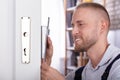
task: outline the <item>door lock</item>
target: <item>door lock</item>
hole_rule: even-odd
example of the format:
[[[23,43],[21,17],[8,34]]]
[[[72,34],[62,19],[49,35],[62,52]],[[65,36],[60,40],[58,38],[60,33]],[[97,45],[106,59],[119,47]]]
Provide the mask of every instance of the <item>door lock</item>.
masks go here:
[[[30,52],[31,48],[30,50],[31,46],[30,44],[31,42],[30,43],[31,39],[30,41],[31,37],[30,39],[31,31],[30,30],[31,26],[31,22],[30,17],[21,17],[21,23],[22,33],[21,31],[22,35],[22,63],[26,64],[30,63]]]

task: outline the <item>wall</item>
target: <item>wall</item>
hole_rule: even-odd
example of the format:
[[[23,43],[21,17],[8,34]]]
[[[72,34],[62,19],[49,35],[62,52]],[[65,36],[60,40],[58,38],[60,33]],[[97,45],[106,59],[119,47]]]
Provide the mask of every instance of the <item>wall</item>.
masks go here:
[[[13,58],[14,52],[13,50],[15,46],[14,42],[13,38],[14,40],[14,33],[13,35],[14,31],[13,27],[14,29],[13,21],[14,17],[13,16],[13,9],[14,9],[13,7],[14,3],[13,5],[13,0],[4,0],[0,1],[0,80],[13,80],[13,63],[14,59]]]

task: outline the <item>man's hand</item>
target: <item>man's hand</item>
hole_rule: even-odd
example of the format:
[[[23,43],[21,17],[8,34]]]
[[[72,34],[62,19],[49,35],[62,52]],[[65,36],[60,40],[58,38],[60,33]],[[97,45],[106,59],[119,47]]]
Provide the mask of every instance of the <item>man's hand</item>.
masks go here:
[[[42,68],[41,72],[42,76],[41,74],[42,80],[49,80],[47,79],[52,80],[65,80],[65,77],[62,75],[55,69],[51,67],[43,60],[42,59],[42,63],[41,70]]]
[[[53,47],[51,39],[48,37],[47,38],[47,45],[46,52],[46,56],[45,60],[48,65],[50,66],[52,58],[53,52]]]
[[[41,79],[43,80],[47,80],[47,75],[45,75],[47,71],[44,69],[45,64],[44,66],[43,64],[43,60],[46,64],[46,65],[50,66],[52,58],[53,52],[53,47],[51,39],[48,37],[47,38],[47,43],[46,47],[47,45],[46,52],[45,59],[42,59],[41,66]],[[46,68],[47,68],[47,67],[46,66]]]
[[[51,67],[50,66],[52,58],[53,52],[53,47],[52,42],[48,36],[47,40],[47,44],[46,53],[46,58],[44,59],[42,59],[41,66],[41,79],[44,80],[49,80],[47,79],[52,80],[65,80],[63,75],[62,75],[55,69]]]

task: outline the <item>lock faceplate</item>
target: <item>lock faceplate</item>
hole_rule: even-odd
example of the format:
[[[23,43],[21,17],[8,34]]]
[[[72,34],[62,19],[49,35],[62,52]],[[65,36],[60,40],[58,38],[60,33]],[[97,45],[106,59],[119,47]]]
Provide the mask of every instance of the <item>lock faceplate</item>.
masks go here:
[[[21,31],[22,37],[22,63],[26,64],[30,63],[30,50],[31,50],[30,48],[31,44],[30,46],[31,41],[30,43],[31,40],[30,39],[31,31],[30,33],[31,29],[31,21],[30,17],[21,17],[21,23],[22,33]]]

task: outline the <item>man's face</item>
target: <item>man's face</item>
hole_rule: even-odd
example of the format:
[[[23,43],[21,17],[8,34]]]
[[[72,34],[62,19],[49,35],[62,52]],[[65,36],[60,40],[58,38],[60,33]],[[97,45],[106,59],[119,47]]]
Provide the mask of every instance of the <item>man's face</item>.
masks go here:
[[[75,46],[75,51],[80,51],[78,52],[82,51],[86,51],[90,48],[95,44],[96,44],[97,40],[98,40],[99,34],[100,33],[99,30],[99,22],[95,13],[88,8],[81,8],[77,10],[76,10],[73,15],[72,20],[73,29],[72,33]]]

